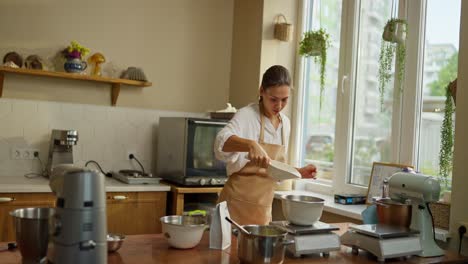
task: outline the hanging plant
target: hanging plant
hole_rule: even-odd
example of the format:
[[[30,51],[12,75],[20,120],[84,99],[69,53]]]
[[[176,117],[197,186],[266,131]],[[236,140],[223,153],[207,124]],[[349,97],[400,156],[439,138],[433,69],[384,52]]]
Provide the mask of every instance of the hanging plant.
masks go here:
[[[307,57],[314,57],[314,63],[320,63],[320,110],[322,106],[322,98],[324,89],[326,73],[327,50],[330,45],[329,34],[321,27],[318,31],[309,31],[304,34],[304,37],[300,43],[299,50],[299,55]]]
[[[455,108],[452,99],[452,95],[451,82],[446,89],[446,95],[445,106],[444,117],[441,129],[441,143],[439,155],[439,173],[443,178],[447,187],[447,180],[452,170],[453,147],[454,143],[454,139],[453,116]]]
[[[382,37],[379,59],[379,71],[378,71],[381,112],[383,109],[384,97],[385,93],[385,89],[392,76],[392,70],[394,55],[396,52],[396,62],[398,66],[398,71],[396,74],[401,94],[403,91],[403,82],[405,75],[406,44],[405,46],[407,31],[407,22],[403,19],[392,18],[386,23]]]

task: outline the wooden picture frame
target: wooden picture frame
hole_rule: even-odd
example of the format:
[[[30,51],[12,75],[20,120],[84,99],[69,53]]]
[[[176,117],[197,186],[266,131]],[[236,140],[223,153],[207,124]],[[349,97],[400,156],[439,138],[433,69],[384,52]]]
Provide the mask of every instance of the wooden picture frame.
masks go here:
[[[366,198],[366,204],[372,204],[372,197],[381,196],[382,192],[383,182],[385,178],[390,176],[395,173],[403,171],[405,169],[409,168],[413,169],[414,167],[410,165],[390,163],[378,162],[374,162],[373,164],[370,178]]]

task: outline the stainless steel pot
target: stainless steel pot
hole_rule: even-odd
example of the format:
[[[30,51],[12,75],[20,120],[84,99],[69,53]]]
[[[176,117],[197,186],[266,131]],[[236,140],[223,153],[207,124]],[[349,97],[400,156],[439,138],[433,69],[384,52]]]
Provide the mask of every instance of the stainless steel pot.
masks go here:
[[[42,263],[45,261],[47,252],[49,236],[49,219],[54,213],[54,208],[22,208],[10,212],[10,215],[14,217],[14,221],[16,233],[16,241],[22,256],[22,263],[26,264],[33,263]]]
[[[377,216],[379,224],[385,224],[389,225],[409,227],[411,223],[412,211],[412,204],[405,204],[394,201],[390,199],[380,199],[375,202],[377,209]]]
[[[294,241],[286,239],[287,232],[276,226],[264,225],[245,225],[244,228],[251,233],[249,235],[239,231],[237,240],[238,252],[238,256],[241,263],[257,264],[258,263],[283,263],[286,246],[295,242]]]

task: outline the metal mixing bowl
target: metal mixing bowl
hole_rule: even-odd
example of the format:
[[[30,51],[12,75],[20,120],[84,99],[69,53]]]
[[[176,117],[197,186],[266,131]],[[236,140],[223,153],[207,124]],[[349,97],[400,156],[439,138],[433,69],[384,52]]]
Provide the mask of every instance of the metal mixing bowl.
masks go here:
[[[285,217],[290,223],[297,225],[301,225],[305,226],[312,225],[319,220],[322,214],[323,209],[324,205],[324,200],[316,197],[303,195],[281,195],[282,203],[282,210]]]
[[[107,237],[107,244],[108,252],[110,253],[115,252],[120,248],[123,243],[123,242],[125,239],[125,235],[119,234],[108,234]]]

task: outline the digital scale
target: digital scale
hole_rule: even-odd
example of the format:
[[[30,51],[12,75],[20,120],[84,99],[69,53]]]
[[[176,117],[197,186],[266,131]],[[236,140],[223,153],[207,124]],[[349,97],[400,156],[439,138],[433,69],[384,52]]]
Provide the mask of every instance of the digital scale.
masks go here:
[[[367,224],[365,225],[358,225],[350,226],[348,231],[341,236],[341,244],[352,247],[352,253],[356,255],[359,254],[359,249],[362,249],[371,253],[376,256],[379,262],[385,262],[386,259],[400,257],[408,257],[408,256],[420,254],[422,250],[419,234],[419,231],[399,226],[394,226],[379,224]]]
[[[340,250],[340,237],[336,234],[332,232],[340,229],[338,227],[318,221],[313,225],[307,226],[302,226],[290,224],[288,221],[273,221],[271,224],[279,227],[288,232],[287,239],[294,240],[295,243],[287,246],[287,251],[291,253],[295,257],[299,257],[308,254],[320,253],[324,257],[328,257],[331,251],[335,251]]]
[[[121,170],[118,172],[112,172],[112,177],[122,182],[129,184],[159,184],[161,179],[162,178],[154,177],[153,178],[152,174],[144,173],[142,171],[136,170]]]

